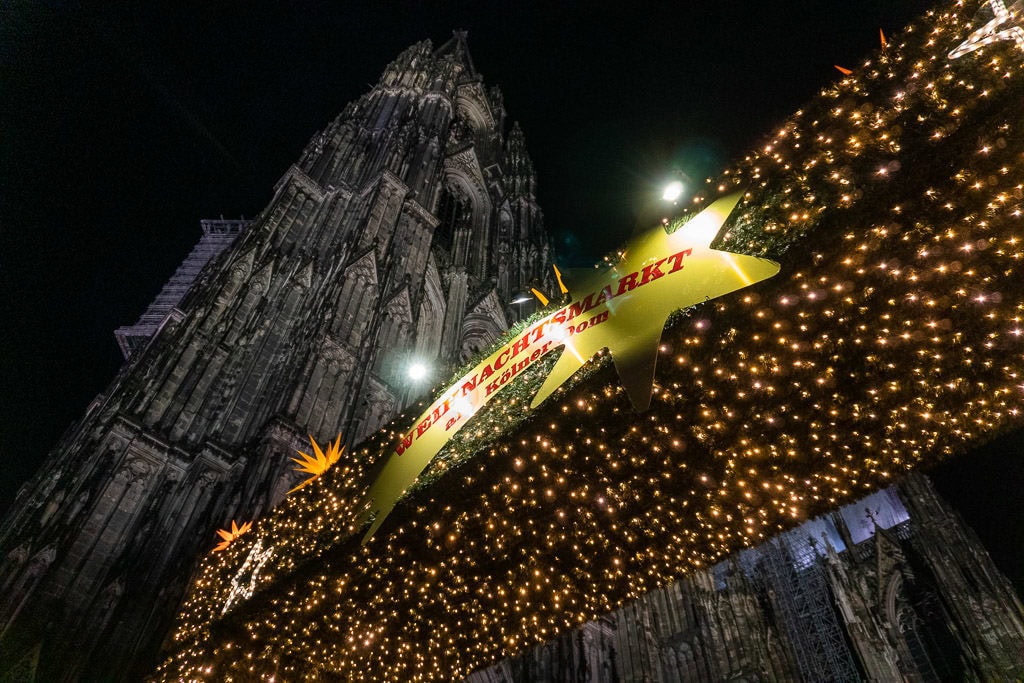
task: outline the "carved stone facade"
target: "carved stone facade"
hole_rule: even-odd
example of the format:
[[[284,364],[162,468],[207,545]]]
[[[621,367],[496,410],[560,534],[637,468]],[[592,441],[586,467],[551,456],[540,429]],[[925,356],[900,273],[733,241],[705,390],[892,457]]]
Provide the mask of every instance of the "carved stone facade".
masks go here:
[[[974,535],[940,498],[925,475],[914,474],[899,485],[814,521],[726,562],[649,593],[601,619],[468,677],[465,683],[656,683],[734,681],[1015,681],[1024,676],[1024,605]]]
[[[279,502],[296,480],[289,457],[312,434],[323,440],[340,432],[348,445],[359,441],[390,420],[426,387],[411,387],[404,370],[413,358],[431,362],[441,373],[487,345],[514,320],[532,310],[511,303],[516,294],[549,278],[549,243],[535,198],[535,175],[518,125],[507,133],[501,93],[484,85],[467,51],[463,32],[435,51],[428,41],[411,47],[386,69],[379,83],[312,138],[300,158],[278,182],[272,202],[223,249],[199,249],[211,263],[198,274],[181,270],[174,281],[175,304],[125,348],[132,356],[110,386],[54,450],[39,473],[22,491],[0,530],[0,662],[38,661],[39,680],[137,680],[151,665],[198,556],[212,548],[214,530],[236,520],[252,519]],[[185,277],[196,280],[181,298]]]

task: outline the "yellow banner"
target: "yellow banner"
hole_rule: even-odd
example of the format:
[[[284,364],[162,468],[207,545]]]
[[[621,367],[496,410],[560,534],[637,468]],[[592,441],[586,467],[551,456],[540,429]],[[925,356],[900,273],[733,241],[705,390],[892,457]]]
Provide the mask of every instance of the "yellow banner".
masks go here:
[[[564,345],[565,350],[530,404],[534,409],[601,349],[608,348],[619,376],[635,409],[641,412],[649,407],[660,338],[667,318],[676,311],[718,297],[774,276],[780,270],[780,264],[761,258],[712,249],[710,244],[742,196],[735,194],[718,200],[670,235],[658,227],[630,241],[616,266],[597,271],[578,282],[567,282],[572,301],[532,325],[517,338],[496,351],[448,388],[406,432],[367,494],[366,511],[361,522],[372,520],[363,540],[364,545],[438,452],[492,397],[548,352]]]

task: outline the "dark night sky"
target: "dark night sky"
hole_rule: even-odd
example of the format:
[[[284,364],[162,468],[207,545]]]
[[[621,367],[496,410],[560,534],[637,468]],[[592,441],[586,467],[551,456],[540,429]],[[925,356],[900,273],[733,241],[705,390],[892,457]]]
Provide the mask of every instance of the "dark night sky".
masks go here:
[[[894,33],[929,5],[919,0],[835,2],[556,2],[548,0],[434,2],[378,0],[364,3],[3,3],[0,9],[0,511],[8,506],[16,489],[121,365],[112,330],[135,319],[199,237],[199,218],[253,216],[269,201],[274,183],[298,156],[306,140],[371,85],[402,48],[428,37],[438,46],[457,28],[468,29],[471,55],[487,83],[501,87],[510,119],[519,120],[539,174],[539,198],[564,263],[580,266],[616,246],[656,210],[657,189],[675,166],[696,180],[717,172],[838,75],[831,64],[854,66],[878,46],[878,28]],[[1024,524],[1016,502],[1024,479],[1023,437],[1012,434],[978,453],[960,458],[937,471],[940,487],[963,511],[1019,586],[1024,588]]]

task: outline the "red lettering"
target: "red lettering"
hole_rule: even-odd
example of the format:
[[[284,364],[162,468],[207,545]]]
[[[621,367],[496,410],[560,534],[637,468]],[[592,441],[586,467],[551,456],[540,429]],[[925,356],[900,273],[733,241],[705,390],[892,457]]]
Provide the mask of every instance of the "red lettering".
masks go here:
[[[511,351],[509,348],[505,348],[498,356],[495,361],[494,366],[495,370],[501,369],[507,361]]]
[[[513,344],[511,354],[513,357],[524,351],[530,344],[529,333],[522,338]]]
[[[674,273],[683,268],[682,261],[684,257],[689,255],[692,253],[692,249],[687,249],[670,256],[667,260],[674,263],[672,268],[669,272],[669,274]]]
[[[499,381],[495,379],[495,381],[487,385],[486,390],[486,396],[490,396],[494,392],[498,390],[499,386]]]
[[[555,323],[562,324],[566,321],[566,310],[564,308],[555,313],[552,319]]]
[[[406,449],[410,447],[413,441],[413,433],[412,432],[402,437],[402,442],[397,446],[396,451],[398,455],[402,455]]]
[[[660,267],[668,258],[663,258],[652,264],[644,267],[642,271],[642,278],[639,286],[645,285],[649,282],[660,278],[664,276],[664,273],[660,271]]]
[[[620,279],[616,295],[620,296],[626,292],[630,291],[637,286],[636,280],[640,272],[634,272]]]
[[[450,430],[455,424],[458,420],[458,417],[451,417],[447,422],[445,428],[446,431]]]
[[[431,421],[436,422],[444,415],[448,413],[450,408],[449,401],[446,399],[443,403],[435,407],[431,415]]]
[[[481,382],[486,380],[494,373],[493,369],[489,363],[481,372],[478,378]]]
[[[566,316],[566,320],[571,320],[594,307],[593,298],[594,296],[591,292],[584,300],[576,302],[570,305]]]
[[[432,422],[431,417],[428,417],[421,422],[417,427],[417,438],[421,437],[427,429],[431,426]]]
[[[476,386],[478,382],[478,377],[474,376],[471,380],[468,381],[463,384],[460,390],[462,396],[464,396],[468,393],[475,390]]]
[[[609,285],[604,288],[601,292],[599,297],[594,305],[596,306],[601,304],[608,300],[612,299],[614,296],[611,286]]]

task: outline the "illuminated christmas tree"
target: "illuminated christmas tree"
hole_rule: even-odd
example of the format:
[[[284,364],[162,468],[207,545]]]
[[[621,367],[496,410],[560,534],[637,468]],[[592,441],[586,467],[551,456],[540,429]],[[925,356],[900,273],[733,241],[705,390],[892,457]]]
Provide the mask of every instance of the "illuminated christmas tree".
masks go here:
[[[1018,109],[1024,99],[1021,13],[995,2],[954,4],[928,13],[782,124],[759,148],[707,184],[695,210],[740,190],[744,197],[713,246],[781,262],[781,274],[750,288],[691,308],[671,319],[662,339],[651,407],[636,414],[608,357],[601,354],[536,410],[527,407],[553,363],[543,359],[519,375],[445,447],[368,543],[362,545],[364,496],[374,474],[413,424],[413,413],[399,419],[255,525],[252,531],[206,561],[188,599],[161,677],[325,676],[348,680],[453,680],[611,610],[618,605],[887,484],[907,471],[948,458],[1022,423],[1024,289],[1019,272],[1024,251],[1024,137]]]

